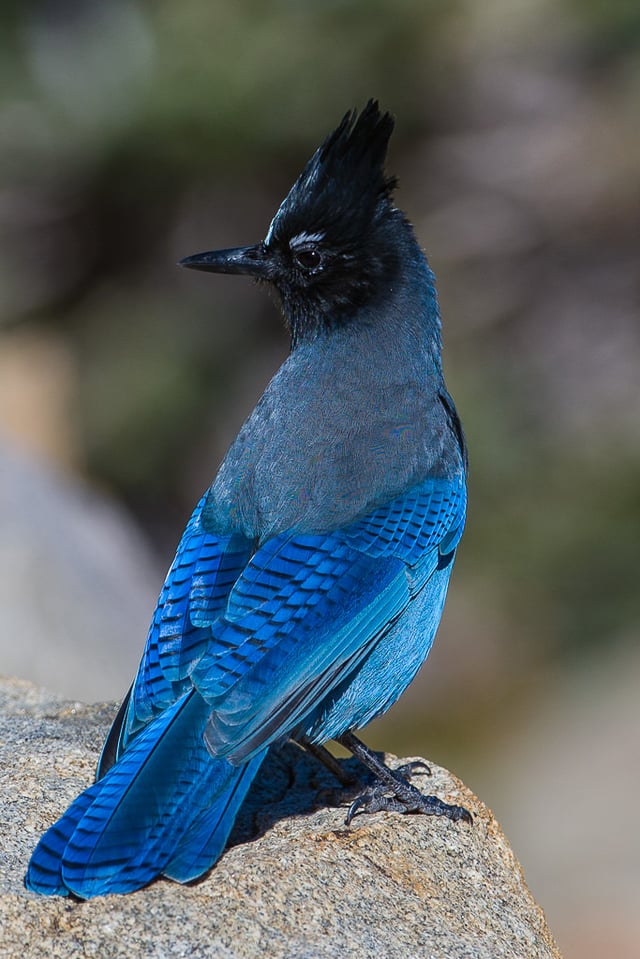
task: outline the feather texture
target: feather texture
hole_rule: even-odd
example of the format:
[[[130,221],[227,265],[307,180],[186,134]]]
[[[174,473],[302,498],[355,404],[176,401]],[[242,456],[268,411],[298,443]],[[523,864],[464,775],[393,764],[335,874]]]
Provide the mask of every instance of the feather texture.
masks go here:
[[[384,157],[394,121],[371,101],[360,115],[350,113],[316,152],[280,208],[263,244],[191,256],[184,265],[221,272],[244,272],[272,283],[280,295],[293,349],[236,438],[212,484],[192,514],[160,594],[138,672],[108,736],[98,768],[98,778],[42,837],[32,857],[25,883],[34,892],[83,897],[135,890],[161,875],[185,882],[205,873],[221,855],[240,806],[270,746],[289,737],[320,743],[366,724],[397,700],[429,653],[441,615],[466,512],[466,453],[462,431],[441,372],[439,315],[433,276],[404,215],[391,204],[394,181],[384,173]]]

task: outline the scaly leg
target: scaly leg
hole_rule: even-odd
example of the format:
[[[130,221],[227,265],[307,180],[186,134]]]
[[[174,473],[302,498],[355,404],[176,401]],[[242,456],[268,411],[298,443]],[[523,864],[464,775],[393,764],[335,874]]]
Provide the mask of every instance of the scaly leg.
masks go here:
[[[335,739],[347,749],[364,765],[376,775],[378,782],[353,801],[349,809],[346,820],[347,826],[358,812],[391,811],[405,813],[422,813],[428,815],[445,816],[453,821],[464,821],[472,824],[472,817],[469,811],[463,807],[446,803],[432,795],[424,795],[404,778],[400,771],[391,770],[363,743],[350,731]],[[407,770],[406,766],[401,769],[406,774]],[[408,764],[409,768],[415,764]]]

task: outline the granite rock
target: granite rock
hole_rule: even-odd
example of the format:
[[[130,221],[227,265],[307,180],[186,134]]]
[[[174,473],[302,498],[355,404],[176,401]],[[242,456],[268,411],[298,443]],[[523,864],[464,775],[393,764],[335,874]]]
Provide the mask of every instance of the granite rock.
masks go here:
[[[0,681],[0,793],[3,810],[0,847],[0,956],[45,959],[152,957],[158,959],[193,956],[232,959],[268,956],[272,959],[489,959],[560,959],[542,912],[527,889],[521,869],[492,813],[454,775],[432,764],[432,777],[416,776],[416,785],[473,811],[473,826],[440,819],[382,813],[356,818],[348,829],[345,824],[346,805],[355,793],[337,785],[328,772],[295,746],[283,748],[263,771],[222,859],[205,879],[186,887],[162,880],[139,892],[124,897],[110,896],[83,903],[61,898],[40,898],[25,891],[23,877],[30,853],[40,833],[91,780],[99,747],[115,707],[64,702],[23,681]],[[351,759],[344,766],[356,770]]]

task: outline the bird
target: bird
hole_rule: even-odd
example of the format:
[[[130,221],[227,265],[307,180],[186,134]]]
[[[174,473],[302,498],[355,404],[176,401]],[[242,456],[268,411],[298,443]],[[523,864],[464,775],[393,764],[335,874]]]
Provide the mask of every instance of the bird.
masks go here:
[[[158,599],[138,672],[107,737],[94,781],[44,834],[32,854],[24,883],[34,893],[88,898],[139,889],[161,876],[186,884],[208,872],[221,856],[235,820],[268,751],[291,739],[340,773],[339,764],[323,745],[332,739],[346,747],[375,781],[351,805],[347,818],[381,809],[444,816],[455,822],[472,822],[469,810],[421,793],[410,781],[413,769],[391,769],[355,733],[397,701],[428,655],[442,614],[451,571],[466,519],[467,452],[462,426],[442,375],[440,315],[434,277],[407,216],[393,204],[397,181],[384,170],[395,119],[372,99],[360,111],[351,109],[315,151],[276,212],[264,240],[252,246],[199,253],[179,261],[182,267],[221,274],[248,275],[276,292],[290,339],[290,351],[242,428],[188,522]]]

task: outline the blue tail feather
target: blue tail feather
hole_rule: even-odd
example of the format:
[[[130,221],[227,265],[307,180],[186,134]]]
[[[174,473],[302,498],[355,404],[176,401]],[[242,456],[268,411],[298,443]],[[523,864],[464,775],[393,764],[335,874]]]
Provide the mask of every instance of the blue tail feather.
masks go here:
[[[212,866],[223,850],[240,805],[264,757],[264,753],[245,766],[234,767],[228,761],[211,758],[202,737],[210,709],[196,692],[191,692],[138,734],[117,764],[75,801],[59,822],[44,834],[32,857],[26,880],[27,888],[42,894],[73,894],[85,899],[98,895],[135,891],[162,873],[184,881],[196,878]]]
[[[245,765],[236,768],[222,760],[215,761],[216,766],[232,771],[222,796],[213,804],[201,788],[192,805],[198,812],[188,830],[177,844],[171,859],[163,871],[163,875],[182,883],[193,880],[208,870],[218,859],[223,851],[241,805],[268,751],[264,750]]]
[[[70,838],[77,824],[91,804],[93,786],[77,798],[59,821],[49,828],[39,841],[33,853],[25,880],[27,888],[34,892],[44,895],[68,895],[69,891],[62,878],[62,858]]]

